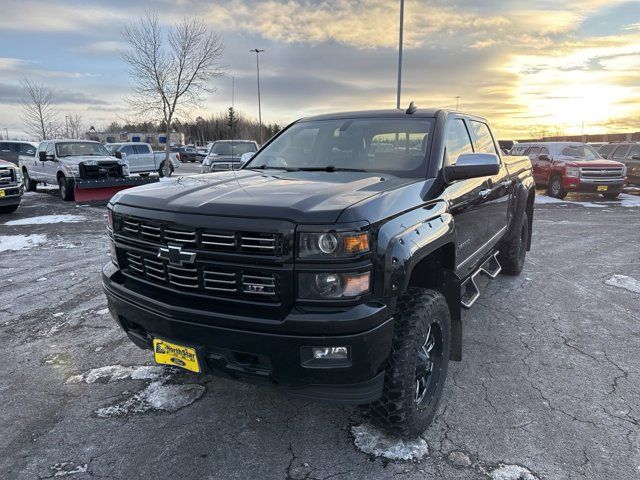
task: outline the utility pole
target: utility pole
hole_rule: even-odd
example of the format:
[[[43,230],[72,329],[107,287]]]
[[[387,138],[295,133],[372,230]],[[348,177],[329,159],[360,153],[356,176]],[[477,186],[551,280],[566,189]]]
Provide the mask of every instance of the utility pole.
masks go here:
[[[261,108],[261,103],[260,84],[259,61],[259,54],[266,50],[256,48],[249,51],[251,52],[255,52],[256,56],[257,80],[258,105],[259,113],[259,140],[261,146],[262,144],[262,131]]]
[[[459,105],[459,100],[461,97],[459,96],[454,97],[456,98],[456,111],[458,111]]]
[[[397,95],[397,109],[400,109],[401,101],[401,93],[402,71],[402,65],[403,43],[403,34],[404,12],[404,0],[400,0],[400,13],[399,36],[399,44],[398,67]]]

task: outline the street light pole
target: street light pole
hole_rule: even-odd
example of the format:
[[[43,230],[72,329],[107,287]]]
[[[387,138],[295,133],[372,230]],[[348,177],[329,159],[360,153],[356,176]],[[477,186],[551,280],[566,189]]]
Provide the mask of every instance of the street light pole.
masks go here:
[[[458,111],[459,105],[459,100],[461,97],[459,96],[454,97],[456,98],[456,111]]]
[[[404,12],[404,0],[400,0],[400,13],[399,36],[399,44],[398,67],[397,95],[397,109],[400,109],[401,101],[401,93],[402,71],[402,65],[403,43],[403,34]]]
[[[259,113],[259,140],[261,146],[262,144],[262,131],[261,108],[261,103],[260,84],[259,61],[259,54],[266,50],[256,48],[249,51],[251,52],[255,52],[256,56],[257,80],[258,105]]]

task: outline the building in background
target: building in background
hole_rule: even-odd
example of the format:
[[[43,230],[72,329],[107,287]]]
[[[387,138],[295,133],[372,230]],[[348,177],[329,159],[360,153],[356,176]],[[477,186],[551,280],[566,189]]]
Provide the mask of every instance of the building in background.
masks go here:
[[[129,132],[100,132],[93,130],[88,130],[85,135],[86,139],[97,141],[103,143],[134,142],[139,142],[148,143],[155,147],[163,147],[167,142],[166,133],[151,133]],[[170,136],[169,143],[180,145],[184,144],[184,134],[176,132],[171,132]]]

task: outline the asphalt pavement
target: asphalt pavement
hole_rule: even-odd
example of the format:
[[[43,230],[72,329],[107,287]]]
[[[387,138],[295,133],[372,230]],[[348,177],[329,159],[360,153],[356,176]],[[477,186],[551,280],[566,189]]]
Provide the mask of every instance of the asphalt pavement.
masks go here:
[[[524,272],[518,277],[501,276],[484,286],[481,299],[463,315],[463,361],[450,366],[439,414],[423,436],[409,443],[386,437],[369,425],[365,409],[318,404],[291,399],[274,390],[216,377],[203,377],[153,365],[151,353],[134,347],[110,317],[100,283],[100,269],[107,260],[106,213],[103,207],[85,207],[62,201],[54,191],[26,194],[17,213],[0,217],[0,356],[0,479],[31,479],[55,477],[121,479],[150,478],[210,479],[370,479],[374,478],[531,480],[536,479],[640,479],[640,258],[640,197],[626,195],[621,202],[602,202],[597,196],[573,197],[561,202],[541,196],[534,213],[533,250],[528,254]],[[200,167],[195,163],[177,173]]]

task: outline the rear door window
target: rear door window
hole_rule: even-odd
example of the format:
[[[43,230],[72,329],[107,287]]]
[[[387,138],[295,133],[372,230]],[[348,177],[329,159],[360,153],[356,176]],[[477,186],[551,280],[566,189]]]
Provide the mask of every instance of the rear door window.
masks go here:
[[[19,149],[21,154],[31,155],[35,155],[36,148],[33,146],[29,144],[19,144]]]
[[[532,161],[537,160],[538,156],[540,152],[540,147],[533,147],[529,150],[528,155],[529,157]]]
[[[445,165],[455,165],[460,155],[466,153],[472,153],[473,149],[469,133],[463,119],[456,118],[450,122],[447,129],[445,141],[445,154],[444,159]]]
[[[124,145],[119,151],[127,155],[130,155],[135,153],[133,145]]]
[[[629,157],[640,156],[640,145],[636,145],[632,147],[628,155]]]
[[[603,145],[598,151],[599,154],[604,157],[608,157],[606,156],[614,149],[615,145],[607,144],[605,145]]]
[[[150,147],[147,145],[141,144],[143,145],[136,145],[135,147],[136,153],[141,154],[147,154],[151,153]]]

